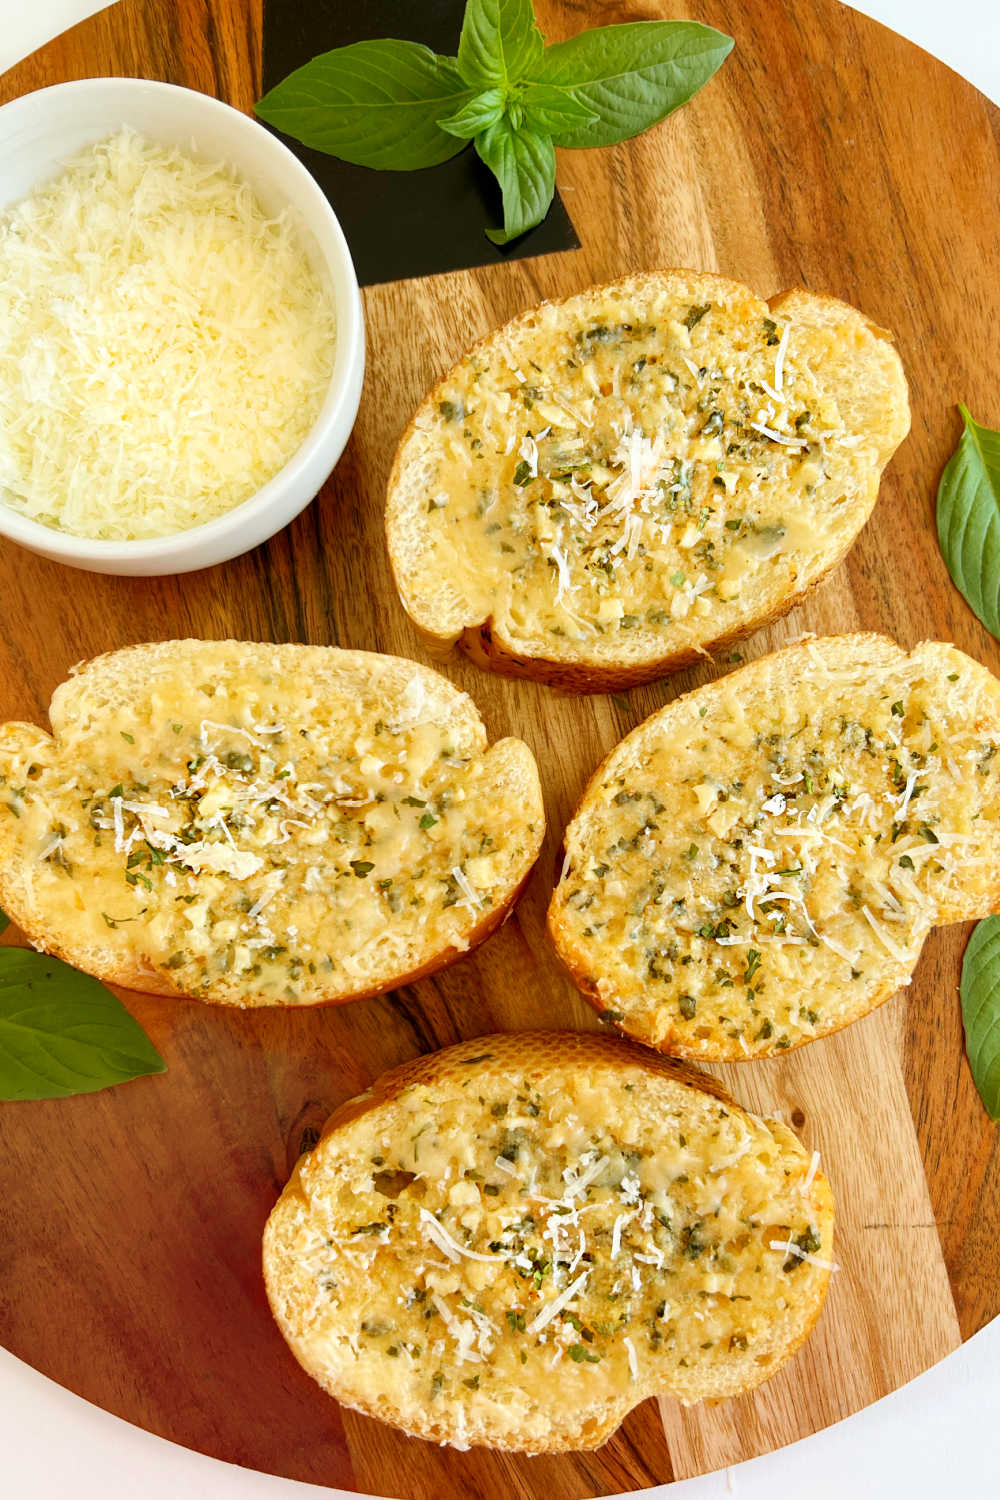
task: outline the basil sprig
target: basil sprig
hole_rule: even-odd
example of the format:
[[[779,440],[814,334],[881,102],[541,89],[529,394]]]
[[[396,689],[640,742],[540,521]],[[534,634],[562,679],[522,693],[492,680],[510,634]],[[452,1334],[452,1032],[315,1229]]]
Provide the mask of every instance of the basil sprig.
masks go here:
[[[730,37],[695,22],[647,21],[596,28],[546,48],[530,0],[468,0],[456,57],[441,57],[420,44],[395,40],[364,41],[323,54],[291,74],[267,94],[255,108],[260,118],[305,144],[352,163],[377,169],[410,170],[436,165],[459,153],[469,141],[501,185],[504,228],[486,232],[501,245],[540,223],[549,209],[555,190],[555,147],[582,148],[615,144],[647,130],[690,99],[716,72],[734,45]]]
[[[967,946],[963,961],[961,981],[961,1000],[968,1058],[973,1078],[988,1114],[992,1120],[1000,1120],[1000,917],[993,916],[978,923]]]
[[[164,1063],[145,1033],[117,998],[98,981],[47,955],[10,946],[0,948],[0,1100],[32,1100],[64,1097],[91,1092],[144,1075],[166,1071]]]
[[[963,405],[959,407],[965,427],[957,448],[943,472],[937,498],[937,526],[940,545],[950,576],[982,624],[995,636],[1000,638],[1000,433],[977,423]]]

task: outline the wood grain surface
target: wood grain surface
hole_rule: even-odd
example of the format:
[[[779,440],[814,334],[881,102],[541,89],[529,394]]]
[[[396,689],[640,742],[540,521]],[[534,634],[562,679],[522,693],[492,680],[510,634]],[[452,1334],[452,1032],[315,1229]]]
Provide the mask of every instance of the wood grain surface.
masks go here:
[[[910,988],[849,1030],[776,1060],[717,1069],[741,1103],[783,1115],[822,1156],[838,1199],[838,1275],[816,1333],[798,1358],[753,1396],[705,1409],[646,1402],[598,1454],[535,1458],[439,1450],[334,1406],[294,1364],[267,1313],[259,1270],[259,1233],[308,1130],[384,1069],[414,1054],[494,1029],[597,1024],[557,966],[542,929],[563,827],[590,770],[623,732],[677,693],[728,668],[716,661],[621,699],[564,697],[533,683],[495,679],[459,657],[445,668],[481,706],[492,738],[513,732],[530,742],[539,760],[551,828],[545,850],[514,919],[480,950],[444,973],[380,999],[316,1013],[233,1012],[130,994],[124,997],[168,1061],[169,1073],[92,1097],[0,1107],[0,1339],[18,1356],[87,1398],[157,1433],[224,1459],[306,1480],[408,1499],[567,1500],[645,1488],[770,1450],[850,1414],[923,1371],[1000,1311],[1000,1149],[964,1065],[957,987],[964,928],[933,933]],[[369,368],[357,426],[338,469],[316,502],[283,534],[238,562],[178,579],[131,580],[76,573],[0,545],[0,716],[44,720],[49,696],[72,662],[127,643],[186,635],[332,643],[426,658],[392,588],[381,530],[384,487],[396,440],[424,390],[478,336],[529,304],[640,268],[677,265],[721,270],[767,295],[796,283],[850,300],[895,333],[911,383],[914,430],[887,474],[875,515],[844,564],[808,603],[743,648],[752,658],[807,630],[883,629],[907,646],[926,636],[950,639],[997,671],[1000,652],[951,587],[935,543],[932,496],[959,431],[955,401],[1000,427],[994,336],[1000,268],[994,213],[1000,194],[997,112],[967,84],[918,49],[831,0],[709,0],[677,4],[538,0],[539,20],[552,40],[598,22],[689,14],[735,35],[736,49],[715,82],[668,123],[620,149],[560,154],[559,184],[584,244],[580,251],[368,290]],[[3,100],[67,78],[128,73],[187,84],[249,109],[259,90],[260,0],[122,0],[0,79]]]

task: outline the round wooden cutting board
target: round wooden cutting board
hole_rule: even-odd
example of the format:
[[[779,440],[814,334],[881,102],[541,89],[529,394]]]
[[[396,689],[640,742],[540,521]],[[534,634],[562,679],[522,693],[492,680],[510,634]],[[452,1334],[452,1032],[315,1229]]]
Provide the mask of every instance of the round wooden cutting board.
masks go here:
[[[75,1100],[0,1105],[0,1339],[14,1353],[74,1391],[151,1431],[221,1458],[303,1480],[411,1500],[568,1500],[636,1489],[733,1463],[802,1437],[874,1401],[930,1366],[1000,1311],[1000,1149],[964,1063],[957,985],[965,928],[933,933],[910,988],[849,1030],[776,1060],[715,1069],[742,1104],[786,1118],[822,1157],[838,1199],[838,1274],[812,1341],[755,1395],[708,1408],[647,1401],[599,1453],[535,1458],[436,1449],[334,1405],[297,1367],[268,1315],[258,1264],[262,1225],[307,1135],[340,1102],[409,1056],[495,1029],[598,1024],[559,969],[542,929],[563,827],[589,773],[623,733],[674,695],[729,669],[731,656],[621,698],[561,696],[535,683],[501,680],[458,658],[444,669],[476,698],[493,739],[512,732],[532,744],[541,769],[551,832],[525,898],[503,932],[447,972],[377,1000],[319,1012],[231,1012],[133,994],[124,997],[168,1062],[169,1073]],[[125,580],[70,571],[0,545],[0,716],[44,721],[50,693],[75,661],[127,643],[187,635],[340,644],[427,659],[393,589],[380,530],[384,488],[395,443],[419,397],[470,341],[526,306],[641,267],[699,266],[745,280],[765,296],[795,283],[849,300],[895,334],[910,379],[914,430],[889,470],[874,517],[844,564],[806,604],[743,648],[751,659],[806,631],[883,630],[908,646],[926,636],[949,639],[997,671],[1000,651],[953,590],[936,546],[932,497],[960,430],[955,402],[1000,427],[996,363],[1000,115],[967,84],[918,49],[832,0],[711,0],[661,4],[538,0],[539,22],[552,41],[595,23],[688,14],[734,35],[736,49],[714,82],[667,124],[618,149],[561,154],[558,183],[584,246],[578,251],[368,289],[369,368],[358,424],[337,471],[315,504],[274,541],[234,563],[179,579]],[[260,91],[260,0],[122,0],[0,79],[2,100],[67,78],[128,73],[190,85],[248,110]]]

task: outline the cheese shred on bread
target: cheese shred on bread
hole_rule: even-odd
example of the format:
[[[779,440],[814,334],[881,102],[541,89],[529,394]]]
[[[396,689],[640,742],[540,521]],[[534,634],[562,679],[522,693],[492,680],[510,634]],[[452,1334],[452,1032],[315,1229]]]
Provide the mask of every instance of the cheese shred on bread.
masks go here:
[[[263,1257],[267,1292],[279,1326],[300,1364],[338,1401],[438,1443],[538,1452],[598,1447],[633,1407],[651,1395],[671,1395],[686,1403],[744,1393],[768,1377],[803,1343],[820,1312],[832,1266],[834,1204],[828,1183],[790,1130],[735,1106],[714,1080],[619,1040],[582,1034],[526,1033],[479,1038],[398,1068],[333,1114],[317,1147],[300,1161],[267,1223]]]
[[[637,275],[529,310],[480,342],[428,395],[401,441],[389,483],[386,520],[389,550],[403,605],[427,637],[443,646],[458,641],[486,665],[582,690],[606,690],[659,677],[783,614],[842,559],[872,510],[883,468],[909,429],[908,397],[901,364],[888,335],[844,303],[796,289],[765,302],[737,282],[686,270]]]
[[[231,1005],[307,1005],[359,998],[436,969],[488,935],[510,910],[538,854],[545,825],[536,766],[528,747],[513,738],[491,745],[472,701],[435,672],[398,658],[332,648],[188,640],[132,647],[95,659],[56,690],[50,712],[53,733],[20,722],[0,726],[0,903],[36,945],[109,982]]]
[[[717,1060],[769,1055],[832,1032],[869,1012],[909,980],[928,932],[936,924],[985,917],[1000,904],[1000,682],[949,644],[923,643],[908,654],[883,636],[861,634],[803,641],[671,702],[622,741],[596,772],[566,833],[564,873],[550,904],[549,928],[558,952],[587,997],[611,1020],[637,1039],[676,1056]]]

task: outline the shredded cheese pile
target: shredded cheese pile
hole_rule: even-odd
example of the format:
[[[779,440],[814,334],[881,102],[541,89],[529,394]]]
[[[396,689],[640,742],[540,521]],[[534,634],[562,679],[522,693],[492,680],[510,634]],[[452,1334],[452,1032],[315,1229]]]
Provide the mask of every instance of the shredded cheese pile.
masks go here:
[[[271,220],[237,173],[124,130],[76,157],[59,176],[0,216],[0,499],[11,508],[50,527],[92,539],[125,540],[162,537],[209,521],[247,500],[287,463],[309,432],[322,406],[332,370],[335,330],[332,303],[287,215]]]

